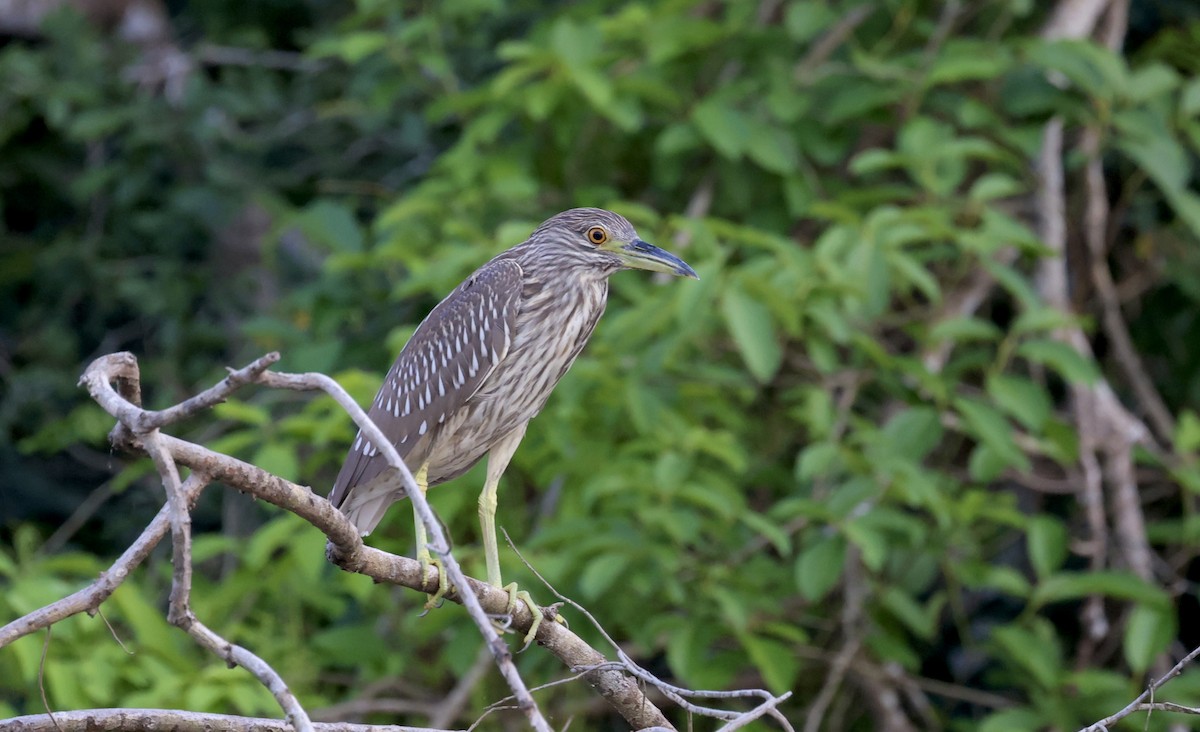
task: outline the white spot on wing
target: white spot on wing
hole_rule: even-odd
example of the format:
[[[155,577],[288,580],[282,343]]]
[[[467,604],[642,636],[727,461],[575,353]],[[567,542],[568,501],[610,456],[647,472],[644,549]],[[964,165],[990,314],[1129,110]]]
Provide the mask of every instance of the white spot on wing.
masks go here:
[[[418,432],[420,435],[424,435],[427,431],[428,426],[426,421],[424,419],[420,424]]]

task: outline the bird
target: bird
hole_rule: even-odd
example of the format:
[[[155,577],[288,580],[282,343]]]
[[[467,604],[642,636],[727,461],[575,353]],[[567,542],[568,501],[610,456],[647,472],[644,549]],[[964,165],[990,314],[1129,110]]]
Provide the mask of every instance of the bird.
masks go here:
[[[499,254],[473,272],[425,317],[394,361],[367,413],[398,451],[422,492],[464,474],[487,454],[488,462],[478,508],[488,584],[509,591],[511,612],[519,600],[529,606],[535,620],[525,642],[532,642],[542,615],[527,593],[502,583],[495,529],[498,484],[532,419],[542,410],[550,395],[586,345],[606,307],[609,276],[627,268],[700,279],[684,260],[641,239],[633,225],[621,215],[598,208],[573,208],[554,215],[535,228],[528,239]],[[388,466],[380,450],[360,430],[334,483],[329,499],[365,537],[376,528],[389,507],[407,496],[397,470]],[[433,560],[428,549],[424,523],[414,514],[418,557],[424,577]],[[439,571],[440,584],[428,607],[446,591],[445,572]]]

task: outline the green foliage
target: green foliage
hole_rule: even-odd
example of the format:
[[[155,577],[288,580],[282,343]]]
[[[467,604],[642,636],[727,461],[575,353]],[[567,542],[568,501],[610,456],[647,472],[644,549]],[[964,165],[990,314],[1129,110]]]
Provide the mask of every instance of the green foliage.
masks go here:
[[[279,348],[285,369],[329,371],[364,404],[417,322],[460,278],[555,211],[580,204],[611,207],[695,266],[700,282],[662,281],[633,272],[614,276],[609,310],[587,350],[530,428],[502,487],[499,517],[526,558],[563,592],[585,603],[629,652],[680,684],[708,689],[752,685],[796,692],[795,717],[826,682],[829,659],[851,638],[863,644],[854,673],[931,679],[988,695],[929,693],[923,728],[1076,729],[1125,705],[1165,653],[1196,642],[1194,596],[1200,347],[1195,337],[1199,297],[1200,70],[1171,51],[1179,31],[1164,22],[1126,56],[1087,42],[1042,40],[1043,7],[1025,2],[978,2],[942,36],[939,3],[899,0],[879,4],[828,56],[817,49],[849,9],[821,2],[789,2],[764,22],[749,4],[657,0],[617,7],[595,1],[555,5],[458,0],[413,7],[364,0],[329,23],[301,16],[288,36],[312,65],[288,72],[253,66],[193,74],[177,105],[120,79],[133,54],[67,16],[56,18],[43,45],[0,48],[0,206],[7,240],[0,271],[8,370],[0,416],[7,440],[29,455],[103,443],[105,424],[72,385],[88,357],[126,347],[139,354],[149,403],[162,405],[220,377],[220,366]],[[479,646],[455,607],[417,618],[421,600],[326,567],[320,536],[295,518],[257,511],[251,535],[198,523],[196,610],[207,623],[276,664],[310,709],[346,699],[377,679],[400,677],[437,698],[469,667]],[[1120,564],[1094,570],[1079,553],[1089,536],[1082,504],[1036,487],[1079,479],[1080,429],[1069,407],[1072,389],[1107,379],[1131,403],[1136,399],[1097,324],[1104,312],[1089,298],[1072,314],[1047,305],[1034,273],[1048,255],[1031,210],[1042,130],[1053,115],[1069,130],[1096,129],[1113,207],[1112,267],[1141,289],[1126,305],[1135,347],[1178,425],[1156,450],[1138,454],[1148,535],[1167,575],[1148,583]],[[103,608],[128,656],[96,619],[80,617],[54,627],[45,686],[56,709],[120,704],[274,714],[271,698],[245,676],[206,658],[162,619],[170,568],[159,554]],[[194,437],[324,493],[353,432],[330,400],[248,390],[216,409]],[[13,549],[0,553],[0,617],[12,617],[80,587],[106,564],[84,550],[38,555],[43,530],[12,524]],[[475,520],[479,470],[431,494],[470,570],[482,566]],[[0,651],[0,712],[35,712],[41,635]],[[193,8],[206,33],[264,47],[284,30]],[[386,549],[409,552],[410,520],[400,505],[370,540]],[[847,728],[874,729],[868,686],[842,688]],[[1114,638],[1090,641],[1078,618],[1089,597],[1103,601]],[[573,684],[545,696],[555,715],[585,714],[588,691]],[[1200,676],[1191,670],[1166,689],[1182,704],[1200,700]],[[534,650],[519,661],[536,683],[564,674]],[[1080,325],[1093,339],[1094,358],[1061,342],[1060,329]],[[993,283],[977,307],[962,310],[961,295],[981,278]],[[504,575],[549,600],[510,554]],[[492,679],[475,692],[476,709],[502,694]],[[577,632],[602,646],[597,634],[567,612]],[[851,628],[843,618],[849,602],[862,604]],[[252,236],[232,228],[261,220]]]

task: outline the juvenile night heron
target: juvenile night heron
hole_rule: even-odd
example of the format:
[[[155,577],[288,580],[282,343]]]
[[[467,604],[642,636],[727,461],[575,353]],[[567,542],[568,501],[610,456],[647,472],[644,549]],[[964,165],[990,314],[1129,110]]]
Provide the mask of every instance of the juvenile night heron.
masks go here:
[[[429,313],[400,352],[368,412],[405,460],[422,491],[463,474],[487,453],[486,481],[478,502],[488,583],[502,588],[494,523],[498,482],[525,433],[528,422],[541,411],[550,394],[585,345],[605,308],[609,276],[620,269],[635,268],[697,278],[696,273],[681,259],[640,239],[632,225],[623,217],[602,209],[582,208],[565,211],[545,221],[524,241],[482,265]],[[395,470],[388,467],[380,451],[359,433],[335,482],[330,498],[365,536],[377,526],[389,506],[406,495]],[[423,571],[432,563],[423,523],[415,516],[418,558]],[[510,611],[518,598],[529,605],[537,624],[541,614],[526,592],[517,593],[515,585],[509,585]]]

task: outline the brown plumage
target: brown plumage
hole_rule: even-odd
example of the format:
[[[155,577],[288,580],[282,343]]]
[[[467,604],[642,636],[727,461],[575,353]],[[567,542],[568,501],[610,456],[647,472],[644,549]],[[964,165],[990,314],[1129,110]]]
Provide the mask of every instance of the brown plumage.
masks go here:
[[[524,433],[527,423],[542,409],[551,392],[587,342],[605,308],[608,276],[620,269],[634,267],[695,277],[694,271],[679,259],[642,241],[627,219],[606,210],[583,208],[562,212],[540,225],[526,241],[502,253],[478,269],[431,311],[399,354],[368,412],[415,474],[425,466],[429,486],[458,477],[490,451],[488,478],[494,503],[495,484]],[[380,451],[359,433],[336,480],[330,498],[365,535],[376,527],[389,505],[406,496],[395,471],[387,467]],[[485,517],[481,496],[481,522]]]

